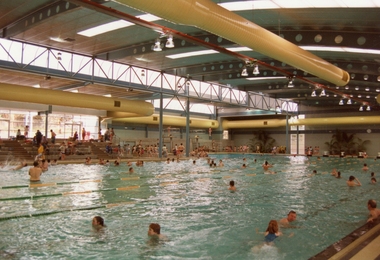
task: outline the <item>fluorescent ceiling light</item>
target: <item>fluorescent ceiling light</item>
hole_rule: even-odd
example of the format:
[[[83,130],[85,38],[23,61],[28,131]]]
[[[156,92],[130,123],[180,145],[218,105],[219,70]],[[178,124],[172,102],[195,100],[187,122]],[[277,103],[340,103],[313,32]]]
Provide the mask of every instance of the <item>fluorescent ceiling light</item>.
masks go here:
[[[219,4],[219,5],[228,10],[233,11],[255,10],[266,9],[296,8],[373,8],[380,7],[380,1],[376,0],[319,0],[298,1],[280,0],[274,0],[270,1],[266,0],[258,0],[252,1],[245,1],[227,2]]]
[[[102,96],[106,97],[112,97],[112,95],[110,94],[107,94]]]
[[[93,27],[82,31],[78,32],[78,34],[89,37],[92,37],[98,35],[115,30],[128,27],[136,24],[123,20],[118,20],[112,22]],[[144,14],[136,17],[146,21],[153,22],[151,21],[161,20],[162,18],[149,14]]]
[[[227,50],[235,52],[240,52],[249,51],[253,51],[253,50],[247,47],[233,47],[231,48],[227,48]]]
[[[137,16],[137,18],[139,18],[143,20],[151,22],[159,20],[161,20],[163,19],[159,17],[151,14],[145,14],[143,15]]]
[[[246,78],[246,80],[254,81],[257,80],[261,80],[276,79],[286,79],[286,77],[279,76],[281,77],[254,77]]]
[[[203,51],[198,51],[182,53],[179,54],[169,55],[165,57],[172,59],[176,59],[188,57],[204,55],[220,53],[214,50],[201,50]]]
[[[321,51],[340,52],[358,53],[369,54],[373,54],[380,55],[380,50],[368,49],[351,48],[343,47],[334,47],[316,46],[298,46],[301,48],[308,51]]]
[[[40,84],[36,84],[31,87],[37,88],[40,88]]]
[[[203,51],[198,51],[182,53],[178,54],[168,55],[165,57],[172,59],[176,59],[189,57],[196,56],[212,54],[220,53],[218,51],[212,50],[201,50]],[[227,50],[234,52],[242,52],[247,51],[251,51],[253,50],[247,47],[233,47],[231,48],[227,48]]]
[[[111,31],[130,26],[135,24],[122,20],[119,20],[115,21],[97,26],[93,27],[89,29],[78,32],[78,34],[88,37],[92,37],[101,34]]]

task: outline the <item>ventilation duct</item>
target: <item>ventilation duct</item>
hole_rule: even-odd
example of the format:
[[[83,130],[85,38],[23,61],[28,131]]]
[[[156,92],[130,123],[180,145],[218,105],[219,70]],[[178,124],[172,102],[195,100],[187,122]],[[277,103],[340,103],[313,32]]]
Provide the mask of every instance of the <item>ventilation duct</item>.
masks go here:
[[[316,118],[296,119],[292,118],[288,120],[289,126],[306,125],[316,125],[320,126],[325,125],[347,125],[380,124],[380,116],[372,116],[362,117],[356,116],[358,117],[342,117],[320,118]],[[251,128],[271,128],[286,127],[286,119],[267,119],[265,120],[241,120],[235,121],[223,120],[222,125],[224,130],[232,129]]]
[[[119,119],[114,118],[112,122],[117,122],[134,123],[139,124],[158,125],[160,120],[159,119],[159,115],[154,115],[146,117],[128,118],[117,118]],[[195,128],[193,127],[202,128],[212,128],[214,129],[219,127],[219,123],[217,120],[205,119],[194,118],[190,118],[190,122],[189,126]],[[164,116],[163,119],[163,125],[186,127],[186,119],[185,117],[173,116]]]
[[[154,108],[152,104],[144,101],[131,100],[111,98],[99,96],[55,90],[37,88],[1,83],[0,82],[1,95],[0,100],[4,100],[24,102],[43,104],[64,106],[96,109],[101,110],[123,112],[124,117],[148,116],[153,114]]]
[[[132,0],[117,0],[118,2],[139,10],[150,13],[175,23],[197,27],[222,37],[238,44],[251,48],[256,51],[265,55],[293,66],[339,86],[345,86],[349,81],[349,74],[341,69],[322,59],[311,53],[306,51],[244,18],[232,12],[227,10],[208,0],[156,0],[152,1]]]

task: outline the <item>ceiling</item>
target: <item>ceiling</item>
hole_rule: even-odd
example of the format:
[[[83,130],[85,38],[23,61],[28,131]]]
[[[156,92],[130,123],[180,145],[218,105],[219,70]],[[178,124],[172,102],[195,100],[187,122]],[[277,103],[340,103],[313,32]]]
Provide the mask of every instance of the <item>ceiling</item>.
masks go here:
[[[380,110],[376,98],[380,90],[380,8],[320,8],[266,9],[238,11],[237,14],[299,46],[320,47],[341,47],[358,48],[365,51],[361,53],[334,51],[310,51],[319,57],[348,72],[351,78],[347,86],[339,87],[282,62],[254,51],[246,51],[242,53],[269,66],[260,66],[260,74],[254,77],[251,73],[247,78],[260,77],[260,80],[248,80],[240,75],[245,62],[235,56],[221,53],[177,59],[166,58],[170,55],[193,51],[205,50],[207,46],[194,43],[186,38],[174,38],[175,48],[165,48],[160,52],[153,51],[152,46],[160,34],[150,28],[138,25],[131,26],[91,37],[77,34],[82,30],[120,19],[123,15],[136,17],[144,13],[116,2],[98,0],[93,2],[118,11],[119,19],[95,5],[88,9],[88,4],[81,6],[81,0],[71,1],[70,8],[64,9],[68,6],[66,1],[32,0],[13,0],[0,2],[0,26],[3,38],[15,40],[110,60],[181,76],[196,80],[228,84],[237,89],[262,93],[271,97],[290,100],[311,108],[329,108],[332,112],[343,107],[339,105],[342,93],[353,98],[353,106],[344,105],[346,111],[357,111],[361,103],[369,103],[373,112]],[[111,85],[95,84],[86,85],[76,79],[59,78],[53,77],[46,81],[45,75],[41,75],[6,69],[0,67],[0,82],[31,86],[39,83],[43,88],[62,89],[79,86],[78,90],[82,93],[98,95],[110,94],[115,97],[130,98],[152,98],[153,93],[131,88],[129,92]],[[158,20],[151,23],[194,37],[204,43],[210,43],[224,48],[237,47],[237,44],[192,26],[179,25],[163,20]],[[286,77],[280,77],[279,71],[285,71],[300,78],[294,79],[294,88],[288,88],[288,81]],[[310,96],[316,87],[307,81],[318,83],[325,87],[327,96],[319,97],[321,89],[317,89],[317,97]],[[212,0],[216,3],[233,2],[232,0]],[[366,53],[366,50],[378,50],[378,54]],[[63,42],[54,41],[51,37],[59,37]],[[37,16],[48,11],[49,15]],[[37,21],[30,22],[33,15]]]

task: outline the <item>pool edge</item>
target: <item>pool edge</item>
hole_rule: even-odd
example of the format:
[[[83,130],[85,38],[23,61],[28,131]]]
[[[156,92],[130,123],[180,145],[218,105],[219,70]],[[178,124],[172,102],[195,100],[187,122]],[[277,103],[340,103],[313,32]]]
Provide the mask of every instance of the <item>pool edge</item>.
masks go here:
[[[374,221],[370,223],[366,223],[349,234],[340,240],[334,243],[308,260],[318,260],[325,259],[338,260],[352,259],[357,253],[365,254],[366,248],[371,242],[380,236],[380,217]],[[380,248],[375,252],[371,251],[372,254],[376,254],[375,258],[380,255]]]

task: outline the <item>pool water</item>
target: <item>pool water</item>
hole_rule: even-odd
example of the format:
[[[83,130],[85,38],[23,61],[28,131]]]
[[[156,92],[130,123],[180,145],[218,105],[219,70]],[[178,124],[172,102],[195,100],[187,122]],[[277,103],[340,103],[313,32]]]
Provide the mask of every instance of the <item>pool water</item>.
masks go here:
[[[120,166],[82,165],[62,165],[52,166],[41,177],[42,183],[48,186],[29,188],[27,168],[17,171],[10,171],[5,168],[1,169],[0,217],[2,229],[0,240],[0,258],[9,259],[308,259],[365,223],[368,215],[366,204],[368,199],[379,199],[379,184],[370,184],[370,172],[379,168],[379,161],[371,159],[316,157],[302,157],[239,155],[210,155],[217,162],[222,159],[225,167],[210,168],[205,159],[199,159],[194,166],[191,160],[176,162],[145,162],[143,167],[134,167],[135,173],[128,174],[128,167],[124,162]],[[265,246],[254,252],[252,248],[263,243],[263,235],[255,233],[257,228],[263,233],[271,219],[280,219],[286,216],[290,209],[297,211],[297,220],[292,223],[295,228],[282,229],[284,235],[276,240],[274,246]],[[167,241],[153,241],[147,236],[148,226],[153,222],[161,224],[161,232],[168,237]],[[91,220],[96,214],[104,217],[107,227],[99,232],[92,229]],[[362,187],[347,187],[346,181],[350,175],[356,176],[362,183]],[[261,165],[267,159],[277,174],[264,174]],[[342,179],[337,179],[329,174],[334,167],[342,172]],[[228,191],[228,182],[234,179],[237,189],[236,193]],[[361,169],[366,162],[371,170],[364,173]],[[249,164],[245,170],[241,168],[243,163]],[[312,170],[317,170],[317,175],[311,176]]]

